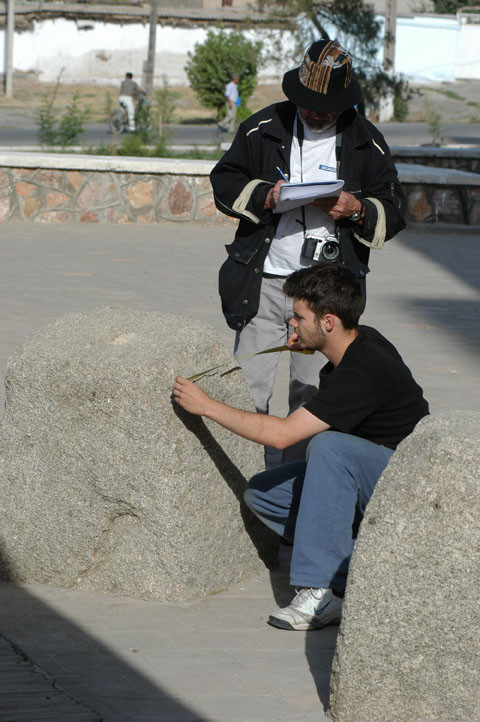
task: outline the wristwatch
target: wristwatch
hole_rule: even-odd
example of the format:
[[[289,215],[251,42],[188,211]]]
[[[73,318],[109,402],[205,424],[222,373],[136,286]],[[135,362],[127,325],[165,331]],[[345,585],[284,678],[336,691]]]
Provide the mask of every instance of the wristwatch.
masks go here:
[[[362,208],[358,211],[353,214],[349,217],[349,220],[353,222],[357,222],[361,220],[363,215],[363,205]]]

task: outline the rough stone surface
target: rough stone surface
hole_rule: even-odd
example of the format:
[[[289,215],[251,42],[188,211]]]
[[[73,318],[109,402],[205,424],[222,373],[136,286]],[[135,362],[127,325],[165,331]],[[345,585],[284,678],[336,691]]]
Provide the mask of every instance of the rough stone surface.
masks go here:
[[[329,717],[339,722],[460,722],[480,719],[480,524],[480,413],[458,411],[424,419],[396,451],[380,480],[368,507],[351,563],[343,616],[333,667]]]
[[[435,217],[440,222],[452,222],[462,223],[464,219],[464,210],[460,195],[459,190],[455,189],[439,189],[434,190],[432,198]]]
[[[263,467],[262,447],[244,440],[213,423],[191,416],[171,404],[171,387],[177,373],[186,376],[232,359],[213,329],[197,320],[119,307],[107,307],[62,317],[19,345],[7,364],[7,408],[0,432],[0,541],[9,579],[112,592],[116,594],[169,601],[199,597],[228,587],[243,577],[259,572],[274,555],[274,539],[240,502],[247,479]],[[224,373],[211,374],[199,383],[219,399],[253,411],[249,389],[240,371],[227,366]]]
[[[190,217],[190,214],[193,207],[193,196],[190,189],[188,189],[182,182],[178,181],[173,186],[168,196],[168,206],[170,213],[174,216],[183,216]]]
[[[408,210],[411,218],[413,218],[415,222],[426,222],[432,218],[432,208],[425,198],[425,193],[420,189],[410,193],[408,197]]]

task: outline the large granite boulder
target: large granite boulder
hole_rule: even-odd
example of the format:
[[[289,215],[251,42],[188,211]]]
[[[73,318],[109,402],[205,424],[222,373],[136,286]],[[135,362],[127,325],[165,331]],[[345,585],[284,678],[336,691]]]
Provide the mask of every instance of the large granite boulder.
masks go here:
[[[168,601],[186,600],[224,589],[244,576],[258,573],[273,556],[273,538],[241,503],[246,480],[263,467],[263,449],[209,422],[185,413],[171,402],[171,388],[176,374],[187,376],[231,359],[214,330],[197,320],[112,306],[66,316],[35,333],[17,348],[7,364],[7,409],[0,430],[0,546],[3,550],[3,578],[112,592],[117,594]],[[229,371],[209,375],[198,383],[219,400],[253,411],[249,389],[240,370]]]
[[[480,720],[480,412],[451,412],[422,420],[413,433],[398,448],[381,478],[367,509],[351,564],[343,615],[332,672],[332,685],[329,717],[339,722],[460,722]]]

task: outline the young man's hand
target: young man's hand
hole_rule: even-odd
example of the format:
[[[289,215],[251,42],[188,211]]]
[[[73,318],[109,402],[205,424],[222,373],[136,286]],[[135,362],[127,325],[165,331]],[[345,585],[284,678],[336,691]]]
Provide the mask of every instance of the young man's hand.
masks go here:
[[[296,332],[293,332],[288,339],[287,343],[289,350],[293,351],[296,350],[303,350],[305,347],[299,339],[299,338]]]
[[[200,388],[193,383],[182,377],[176,377],[173,389],[173,396],[176,402],[189,413],[197,415],[205,416],[232,432],[257,443],[283,449],[301,440],[306,439],[329,428],[330,427],[304,408],[298,409],[286,418],[282,418],[234,408],[211,398]]]
[[[211,400],[209,396],[198,386],[192,382],[180,376],[175,379],[172,393],[175,400],[183,409],[192,414],[197,415],[205,415],[207,412],[208,404]]]

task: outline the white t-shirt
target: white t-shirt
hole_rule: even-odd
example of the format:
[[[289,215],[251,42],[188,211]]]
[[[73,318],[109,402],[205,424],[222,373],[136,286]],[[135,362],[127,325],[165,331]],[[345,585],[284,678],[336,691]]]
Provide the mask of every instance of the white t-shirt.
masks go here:
[[[312,130],[304,123],[304,138],[301,159],[297,133],[298,114],[294,122],[290,161],[291,182],[337,180],[336,153],[336,123],[325,129],[318,131]],[[267,273],[286,276],[296,270],[312,265],[313,261],[302,257],[301,251],[304,240],[302,209],[297,208],[282,214],[263,269]],[[311,205],[304,206],[306,231],[310,237],[323,238],[334,233],[336,223],[326,213]]]
[[[232,81],[226,85],[225,92],[225,96],[229,98],[235,106],[239,96],[238,88],[238,84]]]

